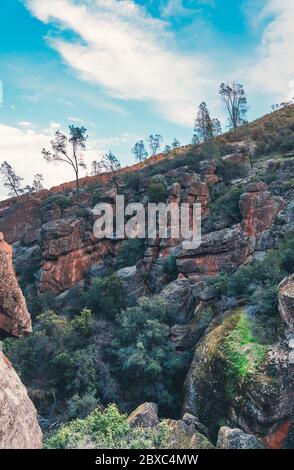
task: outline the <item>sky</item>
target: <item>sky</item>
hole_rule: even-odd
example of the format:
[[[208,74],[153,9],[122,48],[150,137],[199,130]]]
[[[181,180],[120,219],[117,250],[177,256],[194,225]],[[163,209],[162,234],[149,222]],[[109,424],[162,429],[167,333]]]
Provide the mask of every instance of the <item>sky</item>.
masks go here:
[[[119,157],[123,165],[130,165],[135,160],[131,150],[136,141],[157,133],[163,136],[165,146],[176,137],[183,145],[191,141],[194,120],[198,106],[202,101],[206,101],[213,117],[218,117],[226,130],[226,118],[217,92],[221,82],[239,81],[244,85],[249,104],[248,118],[252,120],[269,112],[271,104],[291,99],[294,95],[294,0],[34,0],[0,0],[0,140],[0,163],[7,160],[24,179],[25,184],[32,184],[34,174],[43,173],[46,188],[74,178],[70,166],[46,164],[41,154],[42,147],[50,148],[50,141],[57,130],[66,132],[70,124],[87,127],[88,145],[85,157],[89,175],[91,162],[111,150]],[[6,198],[7,193],[0,180],[0,199]]]

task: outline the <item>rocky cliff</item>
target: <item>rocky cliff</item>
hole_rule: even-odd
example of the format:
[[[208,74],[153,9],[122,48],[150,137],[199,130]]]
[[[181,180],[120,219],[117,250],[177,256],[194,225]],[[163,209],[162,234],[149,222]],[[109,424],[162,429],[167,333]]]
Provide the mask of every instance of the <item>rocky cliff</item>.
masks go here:
[[[98,241],[93,234],[94,216],[92,210],[96,202],[110,202],[114,208],[116,191],[104,176],[83,179],[79,197],[71,183],[46,191],[8,200],[0,204],[0,225],[14,249],[14,266],[28,303],[36,315],[51,307],[61,316],[66,314],[66,320],[53,320],[58,331],[71,316],[78,315],[85,305],[80,302],[96,283],[115,273],[123,285],[128,300],[122,308],[133,308],[143,296],[153,299],[155,294],[171,313],[172,323],[166,326],[166,340],[172,343],[175,362],[186,353],[192,357],[185,383],[175,384],[184,391],[184,403],[177,403],[177,416],[182,420],[169,423],[170,428],[184,436],[189,446],[194,446],[200,429],[203,446],[263,448],[293,447],[293,302],[294,158],[266,153],[249,169],[245,143],[234,141],[231,135],[220,158],[214,160],[205,158],[198,147],[180,149],[178,153],[163,155],[124,171],[119,176],[119,193],[125,196],[126,202],[158,202],[201,203],[202,217],[202,239],[199,248],[188,250],[183,248],[182,239],[145,239],[139,251],[135,260],[130,246],[122,263],[124,240],[116,239]],[[91,353],[95,353],[95,363],[102,363],[103,380],[112,374],[101,358],[103,345],[111,343],[116,330],[117,310],[104,318],[96,327]],[[8,332],[17,336],[30,328],[29,321],[18,331],[19,326],[10,324],[10,311],[7,305],[2,322]],[[79,366],[83,377],[85,363],[92,374],[92,365],[86,349],[86,357],[79,351]],[[130,395],[137,395],[136,373],[134,382],[121,401],[128,410]],[[69,357],[59,346],[57,362],[65,378],[64,361]],[[36,395],[46,395],[37,377],[33,377],[30,383]],[[130,361],[143,360],[141,342]],[[105,300],[110,310],[116,292]],[[105,307],[95,298],[89,304]],[[51,332],[44,317],[46,336]],[[258,126],[252,129],[257,134]]]
[[[0,449],[37,449],[42,447],[42,434],[37,421],[37,413],[35,407],[29,398],[25,388],[10,362],[1,351],[0,354]],[[28,334],[31,330],[31,322],[25,301],[17,282],[12,265],[12,249],[4,240],[3,233],[0,233],[0,333],[8,334],[19,337]]]
[[[2,233],[0,233],[0,277],[1,281],[0,288],[0,330],[5,333],[18,337],[27,334],[31,331],[31,319],[27,309],[25,300],[17,281],[16,278],[12,262],[12,248],[4,241],[4,237]]]

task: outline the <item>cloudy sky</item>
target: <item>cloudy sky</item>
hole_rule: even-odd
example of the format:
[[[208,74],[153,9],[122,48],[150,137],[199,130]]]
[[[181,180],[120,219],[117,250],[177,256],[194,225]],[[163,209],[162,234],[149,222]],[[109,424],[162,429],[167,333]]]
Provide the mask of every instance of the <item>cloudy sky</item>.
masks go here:
[[[48,145],[56,129],[66,130],[69,124],[84,125],[88,129],[89,143],[85,161],[89,163],[110,149],[119,156],[124,165],[134,161],[130,149],[138,139],[145,138],[151,133],[161,133],[168,144],[175,136],[183,143],[190,143],[194,118],[198,104],[205,99],[213,113],[226,124],[217,94],[220,81],[239,80],[244,84],[250,105],[249,118],[253,119],[270,111],[271,104],[290,99],[294,94],[294,0],[37,0],[0,0],[0,78],[3,90],[2,104],[0,108],[0,162],[8,160],[24,178],[26,183],[31,183],[35,173],[43,173],[47,187],[73,178],[70,169],[65,166],[51,166],[42,160],[41,148]],[[5,196],[4,188],[0,185],[0,199]]]

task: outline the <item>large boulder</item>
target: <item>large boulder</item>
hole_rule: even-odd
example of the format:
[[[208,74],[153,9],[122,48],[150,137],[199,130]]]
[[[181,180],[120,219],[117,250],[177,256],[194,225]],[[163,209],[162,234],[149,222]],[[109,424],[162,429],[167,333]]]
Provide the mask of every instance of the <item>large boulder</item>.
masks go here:
[[[135,305],[140,297],[145,296],[147,292],[147,288],[144,279],[143,273],[140,268],[135,265],[131,266],[122,268],[117,271],[117,275],[121,280],[127,294],[129,305]]]
[[[174,252],[177,259],[177,267],[180,272],[195,280],[205,279],[208,276],[213,276],[217,274],[221,271],[231,271],[236,268],[241,264],[245,262],[250,252],[249,240],[247,234],[242,231],[240,225],[218,231],[209,233],[202,236],[201,245],[195,249],[183,249],[182,247],[176,248]]]
[[[293,423],[294,411],[293,392],[294,382],[293,377],[294,369],[290,359],[289,349],[292,343],[288,346],[285,341],[277,339],[276,326],[269,320],[262,318],[253,320],[241,309],[235,309],[222,320],[218,319],[213,320],[207,332],[197,345],[194,357],[185,383],[184,412],[192,414],[198,417],[201,423],[208,427],[210,436],[216,438],[218,430],[218,423],[225,421],[232,425],[242,429],[249,434],[259,435],[272,440],[271,436],[276,434],[279,427],[289,420]],[[232,359],[227,354],[228,343],[232,346],[232,342],[226,342],[229,335],[233,344],[237,361],[247,365],[245,372],[240,373],[238,362],[232,366]],[[253,339],[244,344],[240,330],[245,325],[254,334]],[[283,427],[281,443],[291,440]],[[259,335],[258,331],[262,331],[268,343],[265,347]]]
[[[195,429],[195,431],[199,432],[202,434],[206,436],[208,436],[209,432],[207,427],[202,424],[197,417],[189,413],[185,413],[182,419],[183,422],[189,426]]]
[[[219,429],[217,444],[217,448],[226,449],[264,449],[265,447],[263,443],[253,435],[248,434],[244,433],[241,429],[235,428],[234,429],[224,426]]]
[[[18,376],[7,358],[0,351],[0,449],[38,449],[42,447],[42,434],[37,421],[37,415],[35,407],[29,398],[26,389],[20,380]]]
[[[289,277],[285,278],[278,286],[279,294],[279,312],[291,331],[294,331],[294,274]]]
[[[170,311],[174,311],[176,315],[177,321],[180,323],[186,321],[193,312],[195,305],[195,298],[192,290],[190,280],[181,275],[179,275],[178,279],[170,283],[161,291],[160,296],[164,301]]]
[[[18,337],[31,332],[31,319],[27,309],[25,300],[17,281],[12,263],[12,248],[4,241],[4,237],[2,233],[0,233],[0,330],[3,333]]]
[[[171,419],[166,421],[167,427],[166,448],[173,449],[213,449],[214,447],[208,439],[204,435],[197,431],[195,431],[194,427],[187,424],[181,420],[176,421]]]
[[[134,410],[128,418],[129,424],[133,427],[153,427],[159,424],[158,409],[157,403],[146,402]]]

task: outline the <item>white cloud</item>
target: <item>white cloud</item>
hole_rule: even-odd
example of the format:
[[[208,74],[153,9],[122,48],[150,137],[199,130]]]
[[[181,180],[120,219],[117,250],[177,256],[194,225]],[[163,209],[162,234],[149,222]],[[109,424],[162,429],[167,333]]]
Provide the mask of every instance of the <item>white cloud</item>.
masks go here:
[[[0,124],[0,154],[2,157],[0,163],[2,163],[2,159],[8,161],[15,169],[16,173],[24,178],[24,184],[32,184],[33,176],[38,173],[42,173],[44,176],[46,187],[50,187],[56,184],[61,183],[66,180],[72,180],[72,172],[63,165],[56,167],[45,162],[40,152],[44,146],[49,147],[52,136],[52,130],[50,136],[41,131],[37,132],[30,129],[23,129],[15,127],[11,127],[4,124]],[[0,199],[7,199],[7,192],[3,185],[0,177]]]
[[[176,49],[173,35],[168,30],[168,26],[164,21],[153,18],[141,7],[131,0],[97,0],[90,2],[86,0],[77,3],[71,0],[26,0],[27,4],[33,14],[45,23],[55,22],[62,28],[70,29],[80,37],[82,41],[51,38],[50,43],[60,53],[63,58],[79,75],[83,79],[102,86],[111,96],[122,99],[132,99],[150,102],[166,117],[174,122],[190,126],[194,115],[195,103],[200,102],[207,93],[205,91],[211,84],[215,87],[209,65],[204,58],[186,55]]]
[[[293,0],[267,0],[266,4],[258,20],[263,21],[270,19],[264,30],[257,60],[250,68],[247,77],[252,88],[262,90],[271,94],[278,100],[285,100],[290,99],[291,89],[291,82],[294,78],[294,63],[293,59],[294,55],[294,4]]]
[[[58,130],[61,126],[61,124],[57,122],[51,121],[49,124],[50,129],[53,130]]]
[[[163,6],[162,11],[162,15],[167,18],[169,17],[180,16],[187,16],[191,14],[191,9],[184,7],[183,4],[182,0],[168,0],[168,2]]]
[[[34,124],[29,121],[19,121],[18,124],[21,128],[27,129],[35,127],[34,126]]]

